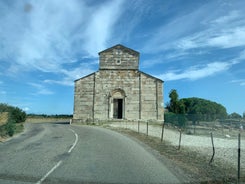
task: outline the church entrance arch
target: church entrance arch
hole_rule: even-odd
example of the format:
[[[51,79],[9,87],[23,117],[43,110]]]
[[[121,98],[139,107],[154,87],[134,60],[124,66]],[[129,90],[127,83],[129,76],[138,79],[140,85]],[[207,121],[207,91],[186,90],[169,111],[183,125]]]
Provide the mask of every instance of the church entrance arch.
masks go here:
[[[117,89],[113,90],[111,94],[110,107],[110,118],[117,119],[121,119],[125,118],[125,95],[126,97],[124,90],[120,89]]]

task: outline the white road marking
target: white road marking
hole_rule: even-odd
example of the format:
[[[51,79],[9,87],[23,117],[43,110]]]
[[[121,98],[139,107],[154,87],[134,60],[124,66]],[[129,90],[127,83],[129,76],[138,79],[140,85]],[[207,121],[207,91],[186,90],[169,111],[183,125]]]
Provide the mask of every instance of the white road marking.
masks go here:
[[[41,178],[36,184],[41,184],[51,173],[61,165],[62,161],[61,160],[47,173],[46,174],[46,175]],[[71,152],[74,148],[76,145],[78,141],[78,136],[74,130],[71,129],[69,130],[73,132],[75,136],[75,140],[72,146],[69,150],[68,153],[72,153]]]
[[[70,129],[75,135],[75,140],[72,146],[69,150],[68,153],[72,153],[71,152],[74,148],[76,145],[78,141],[78,136],[76,132],[74,130]]]
[[[46,172],[46,175],[41,178],[36,184],[41,184],[53,171],[59,167],[62,162],[63,161],[59,161],[47,174]]]

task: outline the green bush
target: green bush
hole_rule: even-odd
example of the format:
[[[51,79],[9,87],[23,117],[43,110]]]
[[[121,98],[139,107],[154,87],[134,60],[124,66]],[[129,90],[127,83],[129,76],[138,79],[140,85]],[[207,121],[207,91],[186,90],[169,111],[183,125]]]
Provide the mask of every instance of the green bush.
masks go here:
[[[9,106],[10,105],[0,103],[0,112],[8,112],[8,120],[6,124],[0,127],[0,135],[6,135],[13,136],[16,130],[16,123],[20,123],[25,121],[26,119],[26,113],[24,111],[17,107]]]
[[[11,113],[10,113],[12,121],[14,121],[16,123],[24,122],[26,119],[26,113],[20,109],[16,107],[14,107],[13,109],[12,107]]]
[[[7,135],[12,136],[13,136],[15,132],[16,126],[14,123],[7,123],[5,126],[5,128]]]
[[[26,113],[24,111],[17,107],[15,107],[5,104],[0,103],[0,112],[9,112],[9,121],[16,123],[24,122],[26,119]]]

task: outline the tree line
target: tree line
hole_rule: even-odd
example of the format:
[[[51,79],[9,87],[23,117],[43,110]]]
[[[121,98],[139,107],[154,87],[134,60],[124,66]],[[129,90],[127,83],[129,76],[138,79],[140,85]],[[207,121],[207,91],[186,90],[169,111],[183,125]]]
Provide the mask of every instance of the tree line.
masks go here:
[[[168,123],[172,123],[180,127],[184,127],[188,121],[191,121],[193,125],[197,125],[200,121],[204,121],[208,122],[217,120],[224,121],[228,118],[240,118],[238,117],[243,118],[236,113],[233,113],[230,115],[227,114],[226,108],[222,105],[212,101],[200,98],[195,97],[189,98],[185,98],[179,99],[179,97],[176,89],[172,89],[169,94],[170,101],[165,108],[169,111],[165,114],[165,122]]]
[[[16,124],[19,123],[24,122],[26,120],[26,116],[27,116],[25,112],[21,109],[20,108],[8,105],[9,104],[0,103],[0,113],[5,112],[9,113],[8,114],[8,116],[7,123],[1,126],[0,127],[0,131],[1,135],[6,135],[13,136],[13,135],[15,132],[16,128]]]
[[[28,114],[27,117],[30,118],[71,118],[74,116],[71,114],[56,114],[52,115],[42,114],[36,114],[30,113],[32,114]]]

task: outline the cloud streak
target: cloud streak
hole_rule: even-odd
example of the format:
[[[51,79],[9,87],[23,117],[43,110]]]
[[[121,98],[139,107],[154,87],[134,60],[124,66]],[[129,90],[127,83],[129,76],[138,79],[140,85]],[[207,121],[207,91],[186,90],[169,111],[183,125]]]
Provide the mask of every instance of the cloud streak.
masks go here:
[[[54,92],[48,89],[42,84],[38,83],[40,84],[36,83],[30,83],[28,84],[36,89],[36,93],[35,91],[34,95],[53,95],[54,93]]]
[[[63,64],[75,62],[66,58],[75,58],[87,56],[91,58],[97,57],[97,52],[107,47],[107,42],[110,38],[113,31],[114,25],[120,15],[120,8],[123,2],[122,0],[114,1],[110,1],[95,6],[91,6],[82,1],[75,0],[69,1],[62,1],[62,3],[58,0],[49,1],[49,0],[33,1],[28,3],[19,1],[12,5],[1,1],[0,6],[2,13],[0,17],[1,24],[6,26],[0,28],[0,46],[1,50],[0,57],[0,62],[11,62],[7,70],[16,75],[23,71],[37,71],[54,73],[67,75],[66,78],[69,78],[71,72],[65,72],[65,68],[63,68]],[[80,74],[86,74],[89,68],[80,68]]]
[[[188,68],[182,71],[169,71],[160,75],[156,76],[159,78],[166,81],[180,80],[184,79],[193,80],[201,79],[202,78],[207,77],[218,74],[218,73],[226,71],[232,66],[238,62],[212,62],[214,63],[209,63],[205,65],[198,65],[191,67]]]
[[[239,84],[241,86],[245,86],[245,79],[239,79],[237,80],[232,80],[231,83]]]
[[[84,37],[86,40],[85,48],[89,54],[93,56],[97,56],[97,52],[102,51],[100,50],[106,49],[107,42],[110,38],[113,32],[114,25],[120,16],[121,12],[120,8],[121,9],[123,1],[122,0],[119,0],[115,1],[109,1],[102,6],[97,8],[95,12],[94,8],[90,13],[91,16],[88,24],[85,30]]]
[[[213,48],[213,47],[221,49],[234,48],[234,47],[245,46],[245,28],[244,11],[241,6],[240,2],[234,3],[231,8],[230,5],[226,5],[217,1],[211,1],[213,2],[203,3],[195,9],[190,11],[179,11],[182,12],[181,16],[174,17],[165,24],[155,30],[155,34],[149,39],[143,48],[144,51],[148,53],[157,53],[170,50],[182,52],[183,50],[186,51],[196,49],[202,49]],[[209,12],[215,7],[219,7],[213,13]]]

